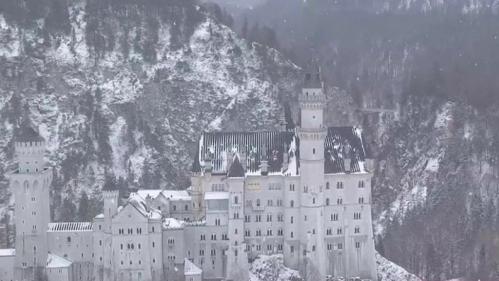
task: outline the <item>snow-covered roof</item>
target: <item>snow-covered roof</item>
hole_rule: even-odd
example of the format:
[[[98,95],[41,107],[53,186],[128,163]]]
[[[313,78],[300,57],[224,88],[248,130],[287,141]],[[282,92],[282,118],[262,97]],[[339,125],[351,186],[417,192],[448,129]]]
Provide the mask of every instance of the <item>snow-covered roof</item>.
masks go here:
[[[191,196],[189,194],[186,190],[163,190],[162,193],[162,195],[166,197],[167,199],[179,201],[188,201],[192,200]]]
[[[262,162],[267,161],[269,175],[276,174],[281,174],[293,176],[299,174],[300,161],[299,163],[300,140],[297,133],[289,131],[285,132],[279,131],[266,131],[262,132],[219,132],[203,133],[199,141],[199,147],[191,170],[197,173],[205,169],[206,163],[211,163],[211,174],[228,174],[235,155],[239,155],[238,159],[246,175],[261,175]],[[365,172],[363,164],[369,153],[366,148],[360,128],[349,126],[345,127],[328,127],[324,147],[324,169],[327,174],[346,172],[344,159],[349,158],[350,162],[349,173]],[[238,175],[242,174],[238,170]]]
[[[12,256],[16,256],[15,255],[16,250],[14,248],[11,248],[7,249],[0,249],[0,257]]]
[[[48,232],[70,232],[87,231],[91,231],[93,230],[93,226],[91,222],[63,222],[59,223],[49,223],[48,226]]]
[[[72,262],[62,257],[56,255],[50,254],[49,253],[47,260],[47,268],[63,268],[70,267],[72,263]]]
[[[187,259],[184,259],[184,275],[187,276],[200,275],[202,274],[202,270],[194,264],[194,263]]]
[[[163,222],[163,228],[168,229],[179,229],[183,228],[184,224],[183,222],[178,220],[174,218],[165,218]]]
[[[104,214],[102,213],[100,215],[99,213],[96,217],[95,215],[95,219],[104,219]]]
[[[127,204],[131,204],[133,206],[143,215],[148,218],[153,219],[161,219],[161,213],[158,211],[147,207],[147,205],[144,198],[139,195],[138,193],[131,193],[128,200]]]
[[[137,191],[137,194],[141,196],[145,200],[148,196],[154,199],[158,197],[161,193],[164,197],[170,200],[183,201],[188,201],[192,200],[191,196],[189,194],[186,190],[171,190],[151,189],[142,189]]]
[[[204,200],[218,200],[229,199],[229,193],[227,192],[206,192],[204,198]]]

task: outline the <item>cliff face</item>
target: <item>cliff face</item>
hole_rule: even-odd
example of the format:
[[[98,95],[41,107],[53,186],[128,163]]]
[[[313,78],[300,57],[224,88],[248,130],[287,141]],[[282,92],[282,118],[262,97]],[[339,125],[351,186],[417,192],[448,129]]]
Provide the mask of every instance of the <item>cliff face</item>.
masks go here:
[[[55,1],[38,15],[31,15],[33,7],[2,8],[0,16],[0,105],[1,179],[2,217],[8,213],[6,208],[12,200],[4,174],[13,164],[12,136],[27,105],[30,117],[48,143],[47,159],[55,171],[53,201],[55,209],[54,219],[89,218],[96,210],[74,212],[73,206],[84,192],[95,205],[99,200],[101,187],[105,184],[118,184],[122,187],[162,188],[185,188],[188,184],[188,174],[196,141],[202,131],[225,129],[251,130],[276,127],[282,111],[284,97],[293,99],[299,69],[274,50],[244,41],[205,8],[194,1],[94,1],[90,0],[73,2]]]

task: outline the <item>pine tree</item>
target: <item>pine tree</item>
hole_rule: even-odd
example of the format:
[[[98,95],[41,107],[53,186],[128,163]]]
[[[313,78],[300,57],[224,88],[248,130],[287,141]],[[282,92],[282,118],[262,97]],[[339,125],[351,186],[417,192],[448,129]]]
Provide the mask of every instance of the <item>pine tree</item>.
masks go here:
[[[90,219],[89,212],[89,199],[85,191],[82,191],[81,197],[79,202],[78,215],[80,221],[86,221]]]

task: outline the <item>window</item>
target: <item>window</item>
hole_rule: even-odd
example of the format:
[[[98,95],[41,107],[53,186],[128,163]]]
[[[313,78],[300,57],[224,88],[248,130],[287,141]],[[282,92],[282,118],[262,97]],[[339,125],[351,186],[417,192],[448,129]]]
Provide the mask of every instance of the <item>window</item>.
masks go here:
[[[365,184],[363,180],[360,180],[358,183],[358,187],[360,188],[364,188],[365,186]]]
[[[329,190],[330,188],[330,183],[328,182],[326,182],[326,190]]]
[[[250,230],[245,230],[245,237],[249,237],[250,235]]]
[[[294,221],[294,217],[292,215],[290,218],[290,222],[292,225]]]
[[[272,200],[268,200],[267,205],[267,206],[272,207],[273,205],[273,201]]]
[[[255,218],[256,218],[256,222],[261,222],[261,215],[256,215]]]
[[[361,218],[361,213],[356,212],[355,214],[354,212],[354,220],[360,220]]]
[[[364,204],[364,197],[359,197],[358,201],[360,205],[361,204]]]
[[[217,240],[216,234],[212,234],[211,236],[211,240],[215,241],[216,240]]]
[[[357,234],[360,233],[360,227],[356,226],[358,227],[355,227],[354,232],[355,233]]]
[[[277,235],[279,236],[283,236],[283,230],[282,229],[278,229]]]
[[[291,239],[292,238],[294,238],[294,233],[292,231],[290,234]]]
[[[313,204],[317,203],[316,202],[315,196],[312,201]]]
[[[267,251],[272,251],[273,249],[272,245],[271,244],[267,244]]]
[[[332,235],[332,229],[330,228],[329,227],[326,231],[326,235]]]
[[[308,216],[304,215],[304,221],[307,221],[307,217]]]
[[[283,214],[278,214],[277,219],[278,217],[278,222],[283,222],[284,221],[284,217]]]
[[[249,222],[252,220],[250,218],[252,217],[249,215],[245,215],[245,222]]]
[[[261,203],[260,204],[260,199],[257,199],[256,202],[256,206],[259,207],[260,207]]]
[[[258,229],[256,232],[256,236],[261,236],[261,230]]]
[[[202,241],[206,240],[205,235],[206,234],[201,234],[200,237],[201,242]]]
[[[337,189],[343,189],[343,182],[337,182]]]
[[[186,204],[184,208],[185,211],[188,211],[188,205]]]
[[[306,193],[308,193],[308,186],[304,186],[303,188],[303,192]]]
[[[290,207],[294,207],[294,200],[291,200],[290,203]]]
[[[360,242],[355,242],[355,246],[358,250],[360,247]]]
[[[199,252],[200,257],[201,256],[204,256],[205,252],[202,248]]]
[[[280,199],[278,200],[277,201],[277,206],[280,206],[278,207],[282,206],[282,200]]]
[[[330,204],[330,199],[328,198],[326,198],[326,205],[329,206]]]
[[[173,206],[173,211],[176,211],[176,207],[178,206],[174,205]]]
[[[212,257],[213,256],[216,256],[216,250],[215,249],[211,249],[210,253]]]
[[[342,250],[343,248],[343,247],[342,243],[338,243],[337,246],[337,248],[338,250]]]
[[[290,246],[290,252],[293,253],[294,253],[294,246]]]
[[[332,215],[331,213],[331,221],[338,221],[339,216],[338,215],[337,213],[333,213]]]
[[[342,205],[343,201],[342,198],[338,198],[337,200],[337,204],[340,205]]]
[[[342,233],[342,228],[337,228],[337,235],[342,235],[343,231]]]
[[[332,244],[327,244],[327,250],[330,251],[331,251],[333,247],[332,248]]]
[[[234,196],[234,204],[239,204],[238,200],[238,196]]]
[[[67,238],[67,242],[70,243],[71,241],[71,237],[69,235]]]
[[[289,190],[291,191],[295,191],[295,185],[294,184],[290,184],[289,186]]]
[[[272,230],[273,229],[268,229],[267,232],[267,236],[272,236],[273,235]]]
[[[272,222],[272,215],[271,214],[267,214],[267,222]]]
[[[155,242],[152,242],[152,246],[154,249],[155,245]]]
[[[314,147],[312,151],[314,155],[316,153],[316,149]],[[315,116],[314,117],[315,119]]]

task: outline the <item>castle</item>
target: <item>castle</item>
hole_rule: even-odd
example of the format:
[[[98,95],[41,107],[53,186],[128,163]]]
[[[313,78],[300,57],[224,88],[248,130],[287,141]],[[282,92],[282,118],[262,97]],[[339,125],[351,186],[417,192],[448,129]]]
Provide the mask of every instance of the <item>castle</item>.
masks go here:
[[[118,190],[103,190],[104,211],[91,222],[50,223],[49,196],[52,173],[43,160],[46,142],[30,126],[23,126],[16,135],[15,147],[19,168],[10,174],[10,187],[15,196],[15,216],[16,234],[15,249],[0,249],[0,281],[25,280],[73,281],[184,280],[188,281],[209,280],[248,280],[248,261],[265,254],[283,254],[285,266],[298,270],[306,280],[377,280],[371,213],[371,193],[372,161],[368,157],[360,129],[353,127],[325,127],[323,123],[323,111],[326,105],[326,98],[319,71],[306,73],[302,91],[299,96],[301,127],[291,130],[256,132],[218,132],[202,134],[192,168],[191,187],[181,191],[145,189],[133,192],[121,205]]]

